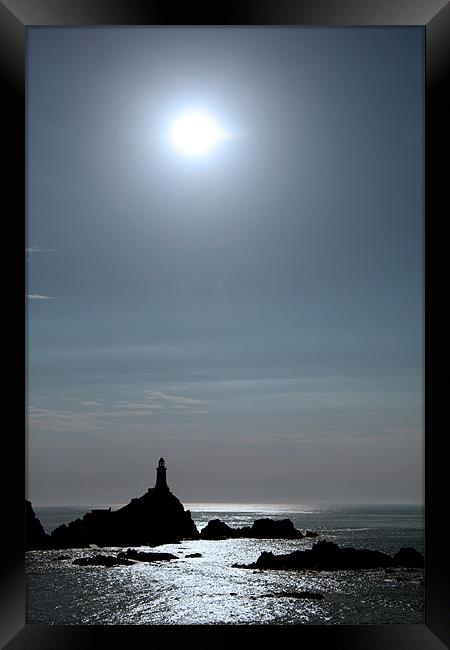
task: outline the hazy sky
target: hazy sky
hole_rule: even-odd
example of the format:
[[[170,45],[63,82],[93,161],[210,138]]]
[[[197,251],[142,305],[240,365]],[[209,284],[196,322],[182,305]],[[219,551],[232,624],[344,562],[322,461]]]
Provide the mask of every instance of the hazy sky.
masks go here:
[[[182,501],[298,502],[314,500],[423,501],[423,73],[423,30],[419,28],[169,28],[93,29],[28,28],[28,216],[27,220],[28,328],[28,495],[35,504],[122,504],[154,484],[158,457],[166,458],[169,486]],[[206,109],[231,136],[202,158],[187,158],[175,150],[167,134],[173,120],[192,107]]]

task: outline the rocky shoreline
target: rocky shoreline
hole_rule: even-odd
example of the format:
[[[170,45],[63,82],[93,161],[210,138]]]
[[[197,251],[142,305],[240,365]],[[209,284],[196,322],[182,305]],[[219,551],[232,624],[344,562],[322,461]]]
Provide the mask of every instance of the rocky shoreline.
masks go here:
[[[263,552],[255,562],[250,564],[233,564],[234,568],[270,570],[312,570],[316,571],[337,570],[351,570],[400,567],[405,568],[424,568],[424,556],[412,547],[403,547],[393,556],[379,551],[367,549],[357,549],[350,547],[340,547],[332,542],[323,540],[315,543],[310,550],[297,550],[287,554],[276,555],[271,552]]]
[[[235,538],[277,539],[301,539],[305,537],[317,537],[318,533],[310,531],[303,533],[295,527],[290,519],[275,520],[268,518],[256,519],[251,527],[232,528],[225,523],[218,519],[211,520],[200,532],[200,538],[208,540],[217,540]]]

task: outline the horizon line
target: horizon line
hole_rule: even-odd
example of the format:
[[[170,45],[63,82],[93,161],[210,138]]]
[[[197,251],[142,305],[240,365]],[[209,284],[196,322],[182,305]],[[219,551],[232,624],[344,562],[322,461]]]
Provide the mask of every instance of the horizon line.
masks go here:
[[[188,506],[213,505],[265,506],[302,506],[318,504],[325,505],[343,505],[347,504],[356,505],[408,505],[425,506],[425,501],[383,501],[373,500],[367,501],[345,500],[337,500],[333,501],[323,500],[312,500],[292,501],[263,501],[259,502],[255,501],[218,500],[208,501],[185,501],[183,505]],[[88,504],[78,503],[33,503],[32,499],[28,499],[33,505],[33,507],[62,507],[95,508],[103,507],[120,508],[128,504],[130,502],[101,504],[95,503]]]

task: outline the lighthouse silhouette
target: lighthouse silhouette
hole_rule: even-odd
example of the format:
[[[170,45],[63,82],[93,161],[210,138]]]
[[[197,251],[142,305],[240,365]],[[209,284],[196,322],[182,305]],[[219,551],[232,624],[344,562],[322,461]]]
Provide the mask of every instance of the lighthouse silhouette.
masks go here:
[[[158,463],[158,467],[156,468],[157,476],[155,485],[155,489],[162,490],[169,490],[166,479],[166,474],[167,470],[164,459],[160,458]]]

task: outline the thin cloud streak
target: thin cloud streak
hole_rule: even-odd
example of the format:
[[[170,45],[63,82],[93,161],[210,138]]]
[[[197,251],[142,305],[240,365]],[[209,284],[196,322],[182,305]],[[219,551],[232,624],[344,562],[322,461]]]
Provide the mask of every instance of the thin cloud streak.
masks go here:
[[[30,253],[45,253],[56,252],[56,249],[43,249],[36,247],[28,247],[30,248],[25,248],[25,252]]]
[[[29,426],[33,429],[64,433],[69,432],[87,433],[94,431],[103,430],[108,427],[114,428],[115,424],[134,426],[139,424],[136,420],[159,414],[166,415],[183,415],[196,414],[204,415],[208,412],[199,409],[199,405],[206,403],[202,400],[180,396],[162,391],[145,391],[146,401],[133,401],[121,400],[108,403],[104,400],[85,400],[80,403],[81,411],[62,409],[43,408],[30,405],[28,409],[27,419]]]

